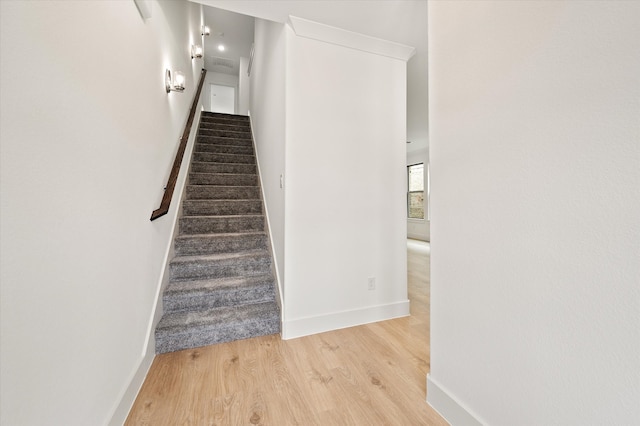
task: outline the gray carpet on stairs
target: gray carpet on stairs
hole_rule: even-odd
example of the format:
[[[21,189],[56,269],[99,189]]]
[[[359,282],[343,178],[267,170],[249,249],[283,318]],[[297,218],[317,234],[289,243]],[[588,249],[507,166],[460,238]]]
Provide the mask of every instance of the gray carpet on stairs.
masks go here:
[[[163,315],[155,330],[156,354],[276,333],[280,333],[280,313],[276,298],[275,283],[262,203],[249,120],[244,116],[203,112],[193,153],[177,236],[174,241],[175,256],[169,264],[170,280],[163,293]]]

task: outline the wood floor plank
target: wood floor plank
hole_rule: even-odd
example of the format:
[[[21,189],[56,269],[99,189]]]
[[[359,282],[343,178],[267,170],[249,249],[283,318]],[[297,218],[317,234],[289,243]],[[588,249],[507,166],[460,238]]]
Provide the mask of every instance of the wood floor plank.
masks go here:
[[[448,424],[426,402],[425,378],[429,370],[429,254],[427,245],[411,241],[408,245],[408,293],[411,303],[411,316],[284,341],[277,335],[267,336],[159,355],[155,359],[124,425],[276,425],[355,425],[438,425]]]

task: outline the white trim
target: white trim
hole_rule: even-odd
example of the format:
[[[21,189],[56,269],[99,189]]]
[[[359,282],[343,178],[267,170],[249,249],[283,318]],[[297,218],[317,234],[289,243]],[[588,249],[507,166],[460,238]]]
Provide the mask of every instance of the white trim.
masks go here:
[[[416,49],[413,47],[377,38],[319,23],[305,19],[290,15],[288,21],[289,24],[297,36],[313,39],[379,55],[407,61],[416,53]]]
[[[452,425],[459,426],[483,426],[484,423],[475,416],[457,400],[440,384],[435,381],[429,373],[426,378],[427,392],[427,403],[443,417],[448,422]]]
[[[286,340],[313,334],[345,328],[375,322],[406,316],[410,314],[409,300],[391,303],[383,305],[371,306],[363,308],[320,315],[300,318],[284,322],[282,332],[282,338]]]

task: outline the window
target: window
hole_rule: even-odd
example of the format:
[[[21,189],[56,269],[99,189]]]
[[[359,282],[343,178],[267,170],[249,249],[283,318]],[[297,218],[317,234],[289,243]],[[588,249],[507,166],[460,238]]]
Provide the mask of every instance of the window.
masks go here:
[[[419,219],[425,219],[424,204],[424,163],[420,163],[413,165],[407,167],[408,171],[408,218]]]

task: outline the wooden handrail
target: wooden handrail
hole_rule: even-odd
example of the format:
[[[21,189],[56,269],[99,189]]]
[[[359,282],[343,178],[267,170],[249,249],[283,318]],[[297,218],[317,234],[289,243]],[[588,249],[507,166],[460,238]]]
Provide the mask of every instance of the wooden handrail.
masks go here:
[[[195,115],[202,88],[204,83],[206,73],[206,69],[202,69],[201,75],[198,85],[184,130],[176,156],[166,185],[164,194],[159,208],[153,211],[150,220],[152,221],[168,213],[173,194],[177,181],[180,168]]]

